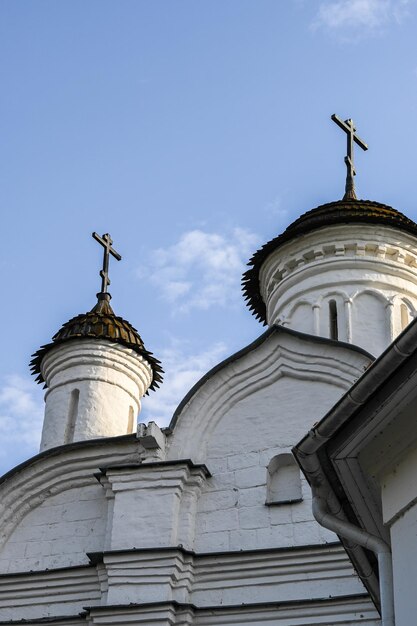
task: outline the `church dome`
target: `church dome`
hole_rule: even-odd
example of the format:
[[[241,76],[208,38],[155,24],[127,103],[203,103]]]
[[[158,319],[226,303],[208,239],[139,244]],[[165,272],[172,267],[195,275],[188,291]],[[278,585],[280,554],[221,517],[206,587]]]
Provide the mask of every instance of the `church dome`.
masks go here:
[[[243,294],[249,308],[256,318],[265,325],[267,321],[266,305],[260,290],[260,271],[267,258],[281,246],[300,237],[318,229],[335,225],[348,224],[361,224],[389,226],[417,237],[417,224],[395,209],[387,205],[372,201],[347,198],[342,200],[321,205],[305,213],[287,227],[283,233],[268,242],[254,253],[248,264],[250,268],[243,274],[242,283]]]
[[[51,349],[60,344],[73,340],[88,339],[105,340],[115,343],[119,343],[144,357],[151,367],[152,371],[152,382],[149,388],[156,391],[162,381],[163,370],[159,361],[146,348],[137,330],[127,321],[120,317],[115,315],[110,304],[110,295],[106,293],[99,293],[97,303],[91,311],[74,317],[64,324],[58,332],[52,337],[52,342],[43,346],[32,355],[30,366],[32,374],[36,376],[36,382],[41,383],[45,382],[41,369],[42,360]]]

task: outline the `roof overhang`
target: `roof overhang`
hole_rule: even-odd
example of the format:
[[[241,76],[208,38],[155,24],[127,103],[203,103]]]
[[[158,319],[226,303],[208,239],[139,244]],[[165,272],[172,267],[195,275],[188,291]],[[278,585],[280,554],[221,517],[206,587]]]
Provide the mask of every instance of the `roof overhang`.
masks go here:
[[[266,325],[266,306],[260,288],[260,272],[267,258],[283,245],[316,230],[342,224],[367,224],[392,227],[417,237],[417,224],[395,209],[387,205],[368,200],[344,199],[321,205],[305,213],[287,227],[285,231],[268,242],[255,252],[248,263],[249,269],[244,272],[242,279],[242,287],[243,295],[250,310],[259,321]]]
[[[330,498],[335,504],[333,511],[339,510],[338,515],[386,542],[390,542],[388,529],[384,524],[380,483],[381,476],[401,458],[407,448],[417,441],[417,423],[415,419],[415,408],[417,401],[417,319],[387,348],[356,383],[311,431],[294,447],[293,452],[313,490],[327,489]],[[379,604],[378,571],[377,562],[374,554],[351,544],[340,537],[358,573],[378,607]],[[406,436],[397,436],[404,432],[406,426]]]

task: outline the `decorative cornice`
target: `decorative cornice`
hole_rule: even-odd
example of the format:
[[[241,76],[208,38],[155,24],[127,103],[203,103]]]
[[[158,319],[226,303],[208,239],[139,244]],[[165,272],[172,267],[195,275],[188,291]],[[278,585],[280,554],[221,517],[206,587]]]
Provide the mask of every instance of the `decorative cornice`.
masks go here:
[[[304,214],[290,225],[282,234],[268,242],[253,255],[248,264],[250,268],[243,274],[242,283],[243,294],[249,308],[258,320],[266,325],[266,305],[260,292],[259,277],[260,271],[265,261],[270,254],[284,244],[316,229],[337,224],[375,224],[393,227],[408,233],[417,237],[417,224],[395,209],[387,205],[367,200],[346,199],[340,201],[328,203],[311,210]]]
[[[225,611],[287,606],[291,604],[320,604],[323,600],[323,583],[335,577],[339,580],[351,580],[351,566],[340,543],[252,551],[237,551],[229,553],[200,554],[187,551],[180,547],[137,550],[113,551],[91,555],[94,565],[89,566],[26,572],[16,575],[3,575],[0,579],[0,590],[10,590],[7,603],[15,609],[20,603],[26,618],[43,614],[43,606],[47,604],[51,611],[59,611],[63,592],[68,603],[88,613],[139,611],[152,607],[159,611],[170,604],[169,597],[175,594],[174,607],[191,607],[196,611],[206,611],[207,597],[212,609]],[[350,585],[348,594],[339,593],[340,584],[333,587],[333,599],[337,603],[351,602],[355,604],[357,598],[366,598],[357,583]],[[122,589],[123,604],[116,604],[117,594],[109,604],[102,604],[102,594],[116,582]],[[148,597],[145,592],[149,587],[149,580],[153,580],[154,594]],[[308,600],[302,593],[307,578],[309,587]],[[0,616],[8,615],[8,605],[2,604]],[[293,589],[290,599],[283,586]],[[128,579],[119,574],[129,571]],[[235,593],[237,587],[242,587],[239,596]],[[238,603],[240,596],[245,604]],[[159,593],[154,592],[159,585]]]
[[[343,258],[347,259],[372,260],[376,259],[380,262],[400,264],[405,267],[417,269],[417,255],[405,250],[399,246],[385,244],[379,241],[367,241],[366,244],[360,241],[355,242],[351,241],[344,243],[339,241],[336,243],[325,243],[318,245],[312,242],[310,247],[306,246],[300,255],[295,254],[290,258],[286,258],[281,261],[274,270],[273,275],[268,279],[267,297],[279,282],[293,273],[302,267],[304,268],[310,265],[317,266],[330,259],[335,259],[338,261]]]

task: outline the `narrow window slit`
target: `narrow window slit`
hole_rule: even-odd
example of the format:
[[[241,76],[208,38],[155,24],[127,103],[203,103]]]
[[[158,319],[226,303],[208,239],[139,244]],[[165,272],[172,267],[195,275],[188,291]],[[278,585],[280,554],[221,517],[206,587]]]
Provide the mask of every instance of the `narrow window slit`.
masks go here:
[[[330,338],[336,340],[338,339],[338,321],[337,308],[337,304],[335,300],[329,300],[329,310],[330,334]]]
[[[132,406],[129,406],[128,423],[128,427],[127,431],[129,435],[130,434],[133,432],[134,424],[134,410]]]
[[[402,331],[409,323],[409,313],[408,308],[404,303],[402,304],[401,305],[401,325]]]
[[[70,399],[66,430],[65,429],[64,443],[72,443],[74,439],[75,429],[78,412],[79,398],[79,389],[74,389],[71,393]]]

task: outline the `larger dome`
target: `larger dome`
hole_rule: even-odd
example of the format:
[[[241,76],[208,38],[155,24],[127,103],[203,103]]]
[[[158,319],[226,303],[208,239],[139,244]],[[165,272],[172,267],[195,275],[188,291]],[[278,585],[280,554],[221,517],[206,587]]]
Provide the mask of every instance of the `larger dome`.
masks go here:
[[[390,226],[417,236],[417,224],[395,209],[387,205],[368,200],[345,199],[321,205],[305,213],[291,224],[287,228],[282,234],[271,240],[254,253],[248,264],[250,268],[243,274],[242,285],[244,296],[249,308],[258,320],[266,325],[266,307],[260,291],[259,282],[259,272],[264,262],[271,253],[285,243],[317,229],[337,224],[345,224],[363,223]]]
[[[41,363],[46,354],[55,346],[68,341],[85,338],[92,339],[102,339],[121,344],[133,350],[145,358],[151,366],[153,375],[150,389],[155,390],[162,381],[163,370],[159,361],[146,348],[137,330],[128,322],[122,318],[115,315],[109,302],[110,295],[106,293],[99,293],[97,303],[91,311],[77,316],[67,321],[52,338],[52,342],[43,346],[32,355],[30,366],[32,374],[36,375],[36,382],[41,383],[45,382],[41,370]]]

